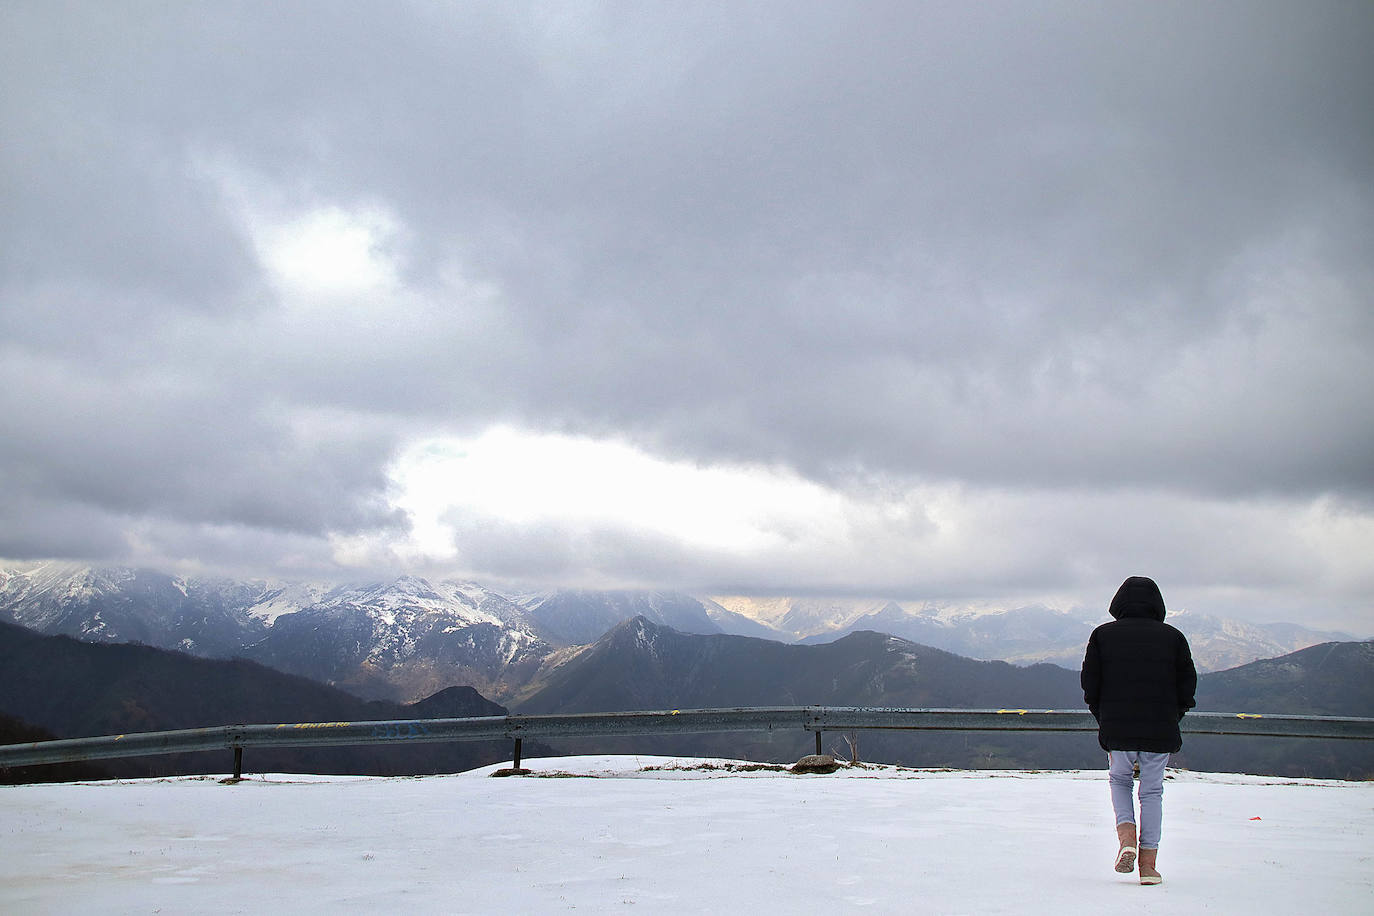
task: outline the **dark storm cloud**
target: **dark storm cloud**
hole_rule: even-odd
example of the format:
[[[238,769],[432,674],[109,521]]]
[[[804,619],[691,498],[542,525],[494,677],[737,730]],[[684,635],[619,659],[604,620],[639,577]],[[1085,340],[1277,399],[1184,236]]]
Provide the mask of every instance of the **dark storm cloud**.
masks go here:
[[[61,503],[68,500],[107,512],[135,517],[148,513],[193,522],[230,522],[273,530],[318,533],[387,523],[391,514],[377,501],[339,495],[378,492],[385,484],[380,468],[390,454],[385,432],[355,423],[322,422],[323,429],[312,429],[313,418],[299,407],[289,416],[274,416],[269,406],[214,387],[215,380],[197,377],[187,370],[174,380],[149,375],[133,367],[126,373],[111,372],[98,380],[15,358],[7,362],[3,387],[8,436],[0,447],[0,462],[16,471],[13,481],[32,497]]]
[[[9,4],[0,14],[3,221],[0,225],[0,408],[6,417],[0,484],[23,493],[0,508],[14,555],[54,541],[52,519],[87,510],[152,523],[318,537],[387,525],[385,464],[408,437],[505,422],[634,440],[665,455],[786,465],[827,482],[915,479],[1048,492],[1136,489],[1223,500],[1371,496],[1374,198],[1374,13],[1366,3],[993,4],[925,3],[678,5]],[[302,295],[273,282],[252,220],[329,208],[384,211],[395,223],[393,288],[299,306]],[[102,551],[74,535],[72,553]]]

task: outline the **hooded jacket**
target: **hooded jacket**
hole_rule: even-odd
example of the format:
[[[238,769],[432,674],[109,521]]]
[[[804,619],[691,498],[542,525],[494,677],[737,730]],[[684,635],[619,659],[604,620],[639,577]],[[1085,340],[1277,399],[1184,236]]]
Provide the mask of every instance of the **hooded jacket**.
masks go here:
[[[1186,636],[1165,622],[1165,605],[1156,582],[1146,577],[1130,577],[1121,585],[1111,603],[1109,612],[1115,620],[1095,628],[1088,642],[1080,675],[1085,701],[1099,725],[1099,742],[1103,749],[1173,753],[1181,749],[1182,741],[1178,724],[1187,710],[1195,706],[1196,672]]]

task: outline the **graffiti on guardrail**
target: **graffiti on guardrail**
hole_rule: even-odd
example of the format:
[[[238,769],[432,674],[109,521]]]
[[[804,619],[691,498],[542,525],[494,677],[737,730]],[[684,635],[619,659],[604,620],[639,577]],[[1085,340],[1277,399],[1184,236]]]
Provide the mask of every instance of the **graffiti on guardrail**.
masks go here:
[[[394,722],[380,723],[372,728],[372,737],[386,739],[406,739],[430,736],[430,731],[423,722],[415,721],[413,722]]]

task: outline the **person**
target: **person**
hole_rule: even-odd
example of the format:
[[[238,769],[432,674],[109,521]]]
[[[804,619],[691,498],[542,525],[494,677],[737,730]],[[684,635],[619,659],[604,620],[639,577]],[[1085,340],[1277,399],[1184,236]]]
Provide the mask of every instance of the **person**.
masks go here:
[[[1109,782],[1118,835],[1117,873],[1131,873],[1138,866],[1141,885],[1155,885],[1163,881],[1156,867],[1161,832],[1164,770],[1170,754],[1181,750],[1180,720],[1195,703],[1197,677],[1188,641],[1180,631],[1165,623],[1165,604],[1157,584],[1150,577],[1132,576],[1124,581],[1109,604],[1113,621],[1097,626],[1088,640],[1080,676],[1085,700],[1097,723],[1099,743],[1109,757]],[[1132,791],[1135,773],[1139,778],[1139,831],[1138,835]]]

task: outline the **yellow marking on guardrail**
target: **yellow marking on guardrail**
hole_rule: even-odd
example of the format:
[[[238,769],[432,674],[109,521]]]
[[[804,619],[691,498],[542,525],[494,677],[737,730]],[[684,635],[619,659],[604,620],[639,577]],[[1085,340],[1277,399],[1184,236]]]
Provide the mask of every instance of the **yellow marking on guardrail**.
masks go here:
[[[1024,715],[1030,711],[1026,709],[997,709],[998,714],[1011,714]]]
[[[1263,714],[1238,713],[1235,717],[1242,719],[1258,719],[1263,717]]]

